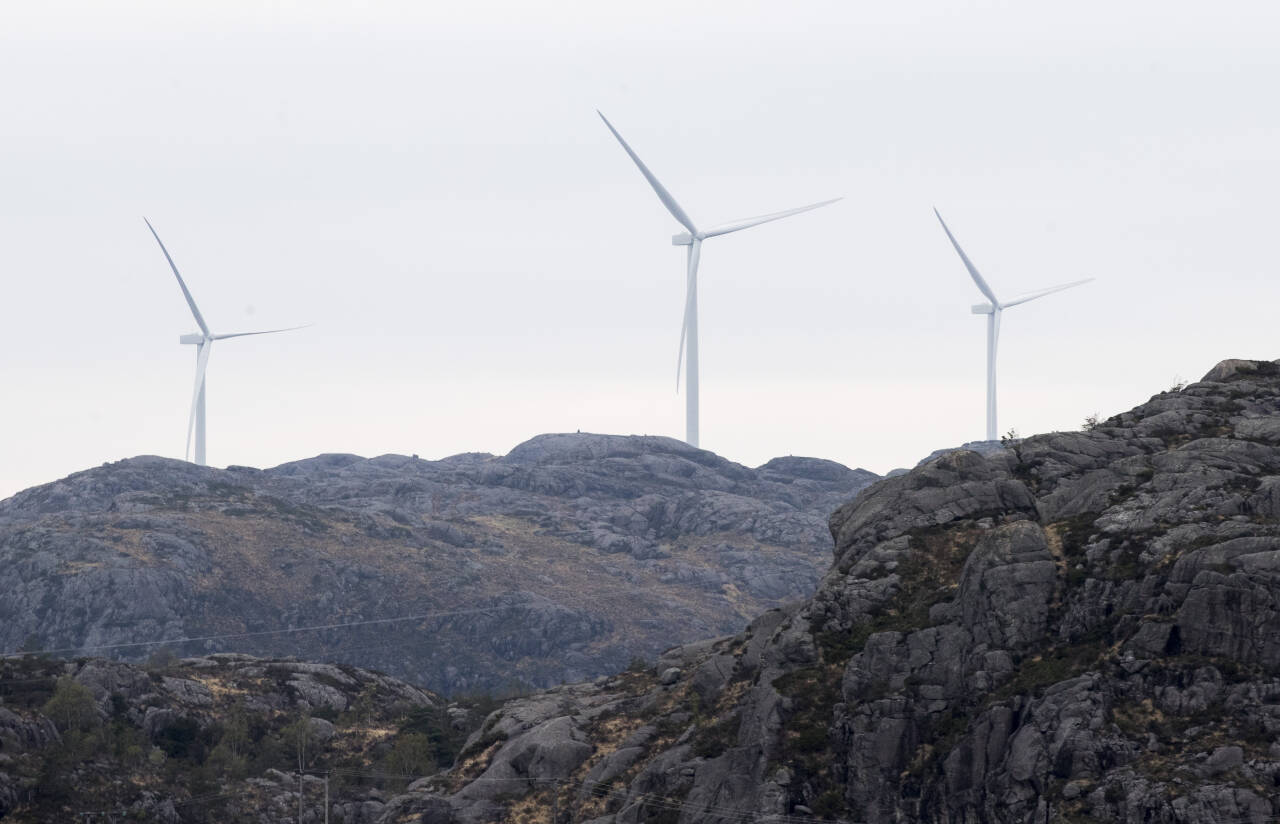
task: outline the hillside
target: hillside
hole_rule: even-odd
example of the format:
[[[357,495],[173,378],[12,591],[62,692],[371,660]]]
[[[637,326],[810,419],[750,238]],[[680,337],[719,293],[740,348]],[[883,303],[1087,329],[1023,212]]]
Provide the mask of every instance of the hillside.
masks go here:
[[[301,808],[309,821],[324,820],[324,775],[328,774],[332,820],[352,824],[377,820],[388,798],[411,783],[401,775],[431,772],[455,758],[467,734],[478,726],[488,708],[484,703],[445,704],[444,699],[389,677],[351,667],[222,655],[184,660],[153,660],[146,668],[103,660],[56,661],[28,658],[0,662],[0,818],[10,823],[72,820],[173,822],[294,821]]]
[[[1226,361],[1183,391],[1165,393],[1088,431],[1037,435],[987,457],[961,449],[874,486],[830,516],[835,559],[811,600],[762,614],[744,632],[669,650],[653,669],[591,684],[568,686],[509,702],[471,736],[467,756],[449,772],[389,801],[381,822],[557,821],[598,824],[828,820],[856,822],[1125,822],[1265,824],[1280,814],[1280,365],[1263,361]]]
[[[222,470],[149,456],[116,462],[20,493],[0,503],[0,652],[33,649],[145,659],[166,639],[205,639],[167,645],[177,655],[237,652],[346,663],[384,671],[446,694],[545,686],[614,673],[675,643],[737,631],[764,608],[809,596],[830,561],[824,518],[878,476],[819,459],[779,458],[753,470],[667,438],[578,435],[540,435],[501,457],[472,453],[434,462],[399,456],[326,455],[266,470],[237,467]]]

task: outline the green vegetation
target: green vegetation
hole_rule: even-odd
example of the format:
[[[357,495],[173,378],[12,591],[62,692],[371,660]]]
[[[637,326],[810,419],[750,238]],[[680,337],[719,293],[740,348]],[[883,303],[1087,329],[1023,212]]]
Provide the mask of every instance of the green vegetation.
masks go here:
[[[1097,668],[1102,662],[1109,648],[1106,639],[1109,627],[1097,631],[1079,642],[1052,647],[1042,654],[1022,659],[1013,677],[999,688],[992,696],[992,704],[1019,695],[1038,695],[1047,687]]]
[[[411,780],[402,776],[425,776],[436,772],[440,765],[435,756],[436,749],[428,735],[421,733],[408,733],[397,736],[391,750],[383,760],[382,766],[389,775],[397,777],[392,782],[395,786],[406,787]]]
[[[98,726],[100,721],[92,693],[87,688],[70,677],[64,675],[57,680],[53,696],[40,708],[43,714],[55,722],[61,732],[85,732]]]
[[[421,748],[420,761],[444,768],[453,763],[465,742],[467,735],[465,731],[454,728],[444,707],[422,707],[412,709],[401,721],[399,727],[399,738],[411,738],[415,754]],[[409,760],[410,750],[406,749],[399,758]]]
[[[809,787],[827,800],[822,816],[832,818],[844,810],[843,799],[832,771],[830,732],[834,706],[842,700],[841,689],[843,666],[821,665],[791,672],[775,680],[772,686],[790,700],[779,762],[791,768],[795,784]]]
[[[734,715],[727,718],[716,719],[700,727],[692,742],[692,751],[695,756],[706,758],[713,758],[717,757],[737,743],[737,735],[740,724],[739,718]]]
[[[238,805],[261,805],[271,791],[244,784],[245,779],[269,776],[272,769],[294,774],[300,767],[314,774],[339,767],[356,775],[335,775],[331,789],[353,793],[375,786],[389,792],[400,791],[414,776],[427,776],[451,764],[471,730],[450,716],[442,704],[408,705],[402,693],[353,669],[345,671],[350,681],[311,671],[305,675],[318,683],[339,685],[351,706],[347,712],[319,709],[314,713],[300,711],[290,680],[298,678],[298,668],[286,663],[204,663],[196,666],[154,656],[146,669],[119,664],[121,691],[96,700],[90,688],[69,674],[79,668],[67,662],[30,657],[0,661],[0,694],[4,708],[33,730],[18,749],[9,749],[5,772],[27,789],[5,819],[17,822],[59,820],[70,810],[125,810],[149,797],[177,802],[199,796],[220,796],[217,800],[179,809],[183,821],[239,821]],[[468,704],[481,709],[463,716],[478,724],[484,709],[498,703],[491,696],[472,696]],[[203,685],[205,697],[199,697],[201,687],[169,685],[166,676]],[[58,738],[50,740],[47,723],[41,715],[57,726]],[[504,737],[491,731],[486,744]]]
[[[825,791],[817,797],[811,808],[816,816],[826,819],[834,819],[848,810],[842,793],[834,788]]]

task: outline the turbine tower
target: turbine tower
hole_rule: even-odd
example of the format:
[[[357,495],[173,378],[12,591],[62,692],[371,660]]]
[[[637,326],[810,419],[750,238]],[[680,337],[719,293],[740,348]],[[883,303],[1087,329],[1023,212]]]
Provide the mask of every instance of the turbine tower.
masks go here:
[[[1001,316],[1003,310],[1047,295],[1090,282],[1094,278],[1089,278],[1055,286],[1022,295],[1004,302],[999,301],[993,291],[964,252],[935,207],[934,211],[946,234],[978,288],[990,302],[972,306],[971,313],[987,315],[987,387],[986,410],[986,441],[997,441],[996,362]]]
[[[206,406],[206,394],[205,377],[213,341],[244,336],[274,333],[303,328],[297,327],[249,332],[215,334],[211,332],[169,253],[148,220],[144,216],[144,220],[159,245],[175,276],[200,330],[199,334],[188,334],[180,337],[180,344],[196,346],[196,370],[193,397],[188,426],[185,458],[190,460],[193,429],[195,437],[195,463],[200,466],[206,466],[206,442],[205,438]]]
[[[674,198],[662,185],[603,114],[597,110],[598,114],[646,179],[670,214],[688,231],[672,236],[672,245],[687,247],[686,282],[686,301],[681,333],[676,382],[678,392],[682,362],[686,365],[686,442],[695,447],[699,445],[699,393],[697,303],[697,274],[702,243],[705,239],[738,231],[828,205],[842,199],[837,198],[780,212],[747,218],[700,231]],[[687,340],[687,362],[685,357]]]

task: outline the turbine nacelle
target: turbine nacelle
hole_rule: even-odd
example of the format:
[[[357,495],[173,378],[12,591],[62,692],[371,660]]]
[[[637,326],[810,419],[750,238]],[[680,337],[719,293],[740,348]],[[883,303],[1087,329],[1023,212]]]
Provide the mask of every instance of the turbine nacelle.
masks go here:
[[[981,304],[972,305],[971,309],[971,313],[976,314],[991,314],[995,311],[995,307],[988,303],[983,303]]]
[[[197,345],[202,344],[205,340],[205,336],[201,334],[188,334],[180,336],[180,344],[187,345]]]
[[[695,238],[689,233],[685,232],[673,235],[671,241],[673,246],[691,246]]]

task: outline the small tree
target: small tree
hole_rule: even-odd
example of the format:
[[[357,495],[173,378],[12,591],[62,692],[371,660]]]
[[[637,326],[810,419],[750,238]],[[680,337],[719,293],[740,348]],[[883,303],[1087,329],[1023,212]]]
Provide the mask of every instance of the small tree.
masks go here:
[[[232,710],[224,726],[223,732],[219,740],[219,746],[225,747],[230,753],[236,756],[243,756],[247,755],[251,740],[249,735],[247,718],[242,705],[236,705]]]
[[[237,780],[247,776],[248,766],[248,761],[245,756],[237,754],[224,740],[211,751],[204,766],[214,777],[224,777]]]
[[[315,757],[314,751],[317,738],[309,713],[305,713],[299,718],[282,729],[281,734],[286,746],[296,754],[298,768],[299,772],[304,771]]]
[[[407,733],[397,737],[395,743],[385,759],[384,764],[387,773],[394,776],[424,776],[433,773],[437,768],[433,744],[428,736],[421,733]]]
[[[96,704],[90,690],[69,676],[64,675],[57,680],[54,695],[42,706],[42,713],[53,721],[62,732],[86,731],[98,725],[100,721]]]
[[[1082,428],[1086,431],[1093,431],[1100,425],[1099,414],[1096,412],[1087,416],[1084,421]]]

